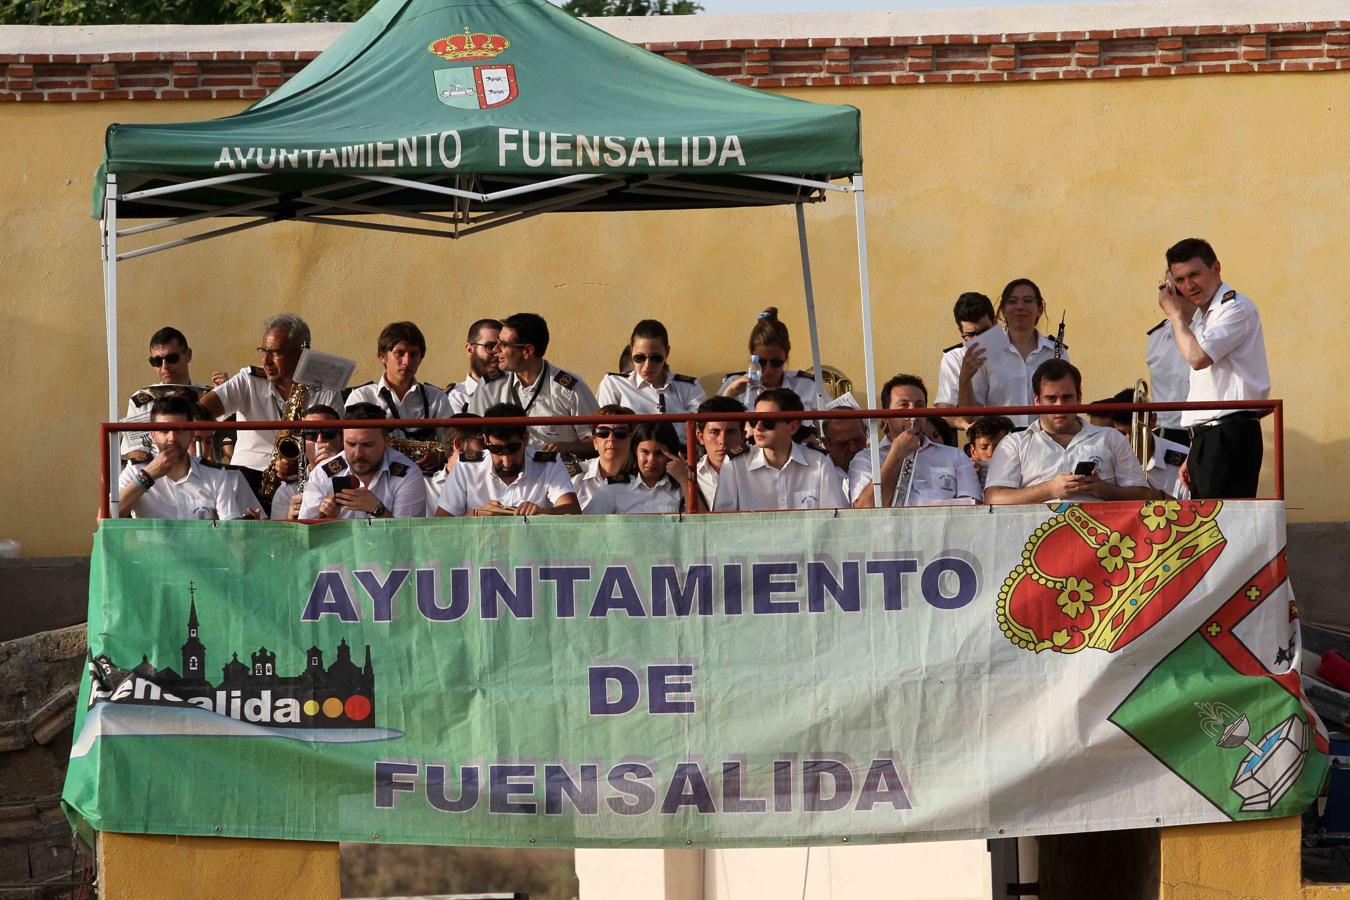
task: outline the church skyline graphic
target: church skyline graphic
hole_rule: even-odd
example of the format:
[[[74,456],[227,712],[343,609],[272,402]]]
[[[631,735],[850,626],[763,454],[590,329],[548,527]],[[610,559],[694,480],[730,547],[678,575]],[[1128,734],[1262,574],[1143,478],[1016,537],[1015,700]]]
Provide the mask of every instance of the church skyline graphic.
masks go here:
[[[242,662],[236,650],[222,668],[218,685],[207,680],[207,646],[202,642],[195,600],[195,585],[189,582],[190,606],[185,628],[187,636],[180,649],[182,672],[170,667],[156,668],[145,655],[132,670],[121,669],[108,655],[100,655],[89,662],[92,686],[90,706],[100,701],[174,707],[191,706],[260,725],[302,728],[376,728],[375,686],[370,644],[365,646],[364,663],[358,666],[351,658],[351,648],[345,639],[339,641],[335,660],[325,668],[323,650],[316,645],[306,649],[306,667],[297,675],[284,675],[277,669],[276,652],[263,645],[249,655],[250,663]]]

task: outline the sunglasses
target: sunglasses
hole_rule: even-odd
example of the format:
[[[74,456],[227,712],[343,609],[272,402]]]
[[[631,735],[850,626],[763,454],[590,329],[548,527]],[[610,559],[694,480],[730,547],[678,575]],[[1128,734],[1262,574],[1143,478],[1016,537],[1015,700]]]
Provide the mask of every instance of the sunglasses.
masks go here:
[[[607,439],[612,437],[617,440],[629,439],[631,433],[628,428],[602,426],[594,428],[592,432],[595,438]]]
[[[340,433],[338,429],[324,429],[322,430],[302,430],[301,434],[305,440],[314,441],[321,439],[327,441],[331,441],[336,439]]]
[[[176,352],[172,352],[161,356],[152,356],[148,357],[148,362],[152,367],[157,368],[164,364],[175,365],[182,359],[183,354]]]
[[[513,454],[520,450],[525,444],[520,441],[513,441],[500,444],[484,443],[485,448],[491,455],[500,456],[508,456]]]
[[[786,423],[781,421],[760,420],[752,419],[747,422],[752,429],[757,428],[761,428],[764,430],[773,430]]]
[[[767,359],[761,358],[760,363],[763,368],[783,368],[787,360],[784,359],[768,358]]]
[[[643,354],[639,353],[631,355],[632,360],[635,365],[643,365],[649,361],[654,364],[659,365],[665,362],[666,356],[662,354]]]

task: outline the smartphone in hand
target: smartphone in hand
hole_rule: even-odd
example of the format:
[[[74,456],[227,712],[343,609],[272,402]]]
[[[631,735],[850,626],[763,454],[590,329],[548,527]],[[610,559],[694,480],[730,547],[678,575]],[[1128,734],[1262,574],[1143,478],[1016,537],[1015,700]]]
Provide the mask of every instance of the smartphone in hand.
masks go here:
[[[1085,460],[1077,463],[1074,468],[1073,474],[1077,476],[1081,476],[1085,477],[1093,475],[1097,466],[1092,460]]]
[[[347,475],[340,475],[332,478],[332,484],[334,496],[342,491],[354,489],[357,485],[357,480],[355,476]]]

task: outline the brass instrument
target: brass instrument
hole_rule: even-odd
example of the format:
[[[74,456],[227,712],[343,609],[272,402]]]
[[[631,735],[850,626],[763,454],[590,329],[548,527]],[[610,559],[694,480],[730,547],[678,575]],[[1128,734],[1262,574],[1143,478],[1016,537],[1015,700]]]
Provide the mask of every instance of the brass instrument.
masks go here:
[[[453,443],[448,441],[426,440],[417,440],[405,438],[389,437],[388,442],[389,447],[415,460],[426,455],[437,452],[443,453],[448,457],[454,454]]]
[[[1150,442],[1149,413],[1136,410],[1131,412],[1131,418],[1130,441],[1136,457],[1142,466],[1147,468],[1150,455]],[[1136,382],[1133,390],[1132,403],[1150,403],[1150,391],[1147,381],[1140,377]]]
[[[297,430],[286,429],[278,431],[275,438],[271,460],[262,477],[260,499],[266,508],[270,508],[273,497],[280,484],[279,465],[282,459],[293,461],[300,460],[301,471],[304,471],[305,446],[303,438]],[[293,383],[291,392],[281,414],[282,420],[299,420],[307,400],[307,388],[304,384]]]
[[[830,400],[837,400],[853,389],[853,383],[847,375],[832,366],[820,366],[820,385],[824,390]],[[816,377],[816,369],[802,369],[802,378],[810,378],[813,382]]]
[[[891,503],[891,507],[901,507],[907,505],[912,484],[914,470],[918,449],[906,457],[897,481]]]

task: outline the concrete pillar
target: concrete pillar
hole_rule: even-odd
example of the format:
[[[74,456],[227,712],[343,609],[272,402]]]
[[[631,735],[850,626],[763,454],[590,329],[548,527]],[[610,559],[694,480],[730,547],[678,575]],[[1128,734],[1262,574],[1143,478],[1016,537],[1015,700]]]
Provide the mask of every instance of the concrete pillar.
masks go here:
[[[338,900],[340,893],[339,845],[334,843],[103,833],[98,836],[100,897],[115,900],[173,900],[190,897],[199,900],[237,900],[244,897],[287,898],[291,900]]]
[[[1299,817],[1176,827],[1161,829],[1159,900],[1212,900],[1219,897],[1235,900],[1304,900],[1300,857],[1301,827]]]

